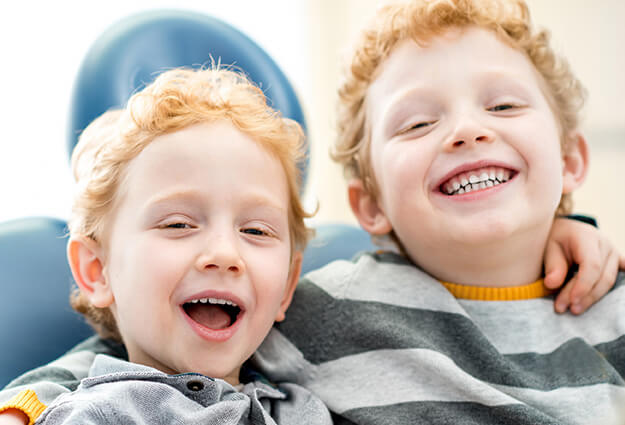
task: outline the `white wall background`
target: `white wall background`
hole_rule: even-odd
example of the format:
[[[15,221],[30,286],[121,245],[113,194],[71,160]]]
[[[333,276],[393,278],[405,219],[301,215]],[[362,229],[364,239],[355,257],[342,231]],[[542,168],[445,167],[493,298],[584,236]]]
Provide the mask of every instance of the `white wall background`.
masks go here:
[[[0,139],[0,221],[26,216],[42,215],[66,218],[69,212],[71,181],[65,144],[67,117],[72,84],[82,58],[93,41],[113,22],[140,10],[158,8],[179,8],[199,11],[221,18],[245,32],[263,46],[282,68],[298,91],[307,118],[312,148],[312,167],[306,196],[309,206],[319,202],[317,221],[354,222],[347,207],[341,171],[328,160],[327,152],[333,137],[335,91],[344,54],[358,29],[374,12],[379,0],[179,0],[148,0],[93,2],[63,0],[56,2],[12,2],[4,6],[0,19],[1,81],[0,121],[2,132]],[[576,195],[576,211],[597,216],[603,229],[610,233],[620,249],[625,253],[625,190],[621,186],[620,170],[625,167],[625,30],[625,0],[528,0],[535,20],[551,29],[557,46],[568,58],[590,93],[584,126],[591,146],[591,170],[586,184]]]
[[[311,95],[305,90],[310,87],[309,62],[311,58],[302,49],[308,35],[305,2],[285,0],[254,1],[250,0],[195,0],[145,0],[96,2],[75,0],[62,0],[57,2],[13,1],[4,6],[0,23],[0,50],[3,57],[0,68],[2,99],[0,103],[0,122],[3,134],[0,138],[0,221],[19,217],[41,215],[67,218],[70,210],[71,196],[71,177],[66,146],[66,128],[73,82],[83,57],[96,38],[109,26],[120,19],[145,9],[170,8],[194,10],[218,17],[242,30],[268,51],[287,75],[303,100]]]

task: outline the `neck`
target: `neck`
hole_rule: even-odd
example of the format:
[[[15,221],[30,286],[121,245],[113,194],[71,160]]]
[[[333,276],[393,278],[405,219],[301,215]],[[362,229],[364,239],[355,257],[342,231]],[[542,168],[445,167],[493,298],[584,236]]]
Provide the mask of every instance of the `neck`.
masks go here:
[[[455,243],[444,244],[438,249],[426,249],[422,254],[412,258],[415,263],[437,279],[458,284],[489,287],[508,287],[524,285],[535,281],[542,277],[544,252],[549,233],[550,227],[534,232],[528,231],[506,236],[498,240],[467,244]]]

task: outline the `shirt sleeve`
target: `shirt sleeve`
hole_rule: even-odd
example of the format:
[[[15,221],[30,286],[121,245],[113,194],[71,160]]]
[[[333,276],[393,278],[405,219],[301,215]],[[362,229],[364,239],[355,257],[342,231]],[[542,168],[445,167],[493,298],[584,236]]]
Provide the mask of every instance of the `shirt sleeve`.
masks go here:
[[[43,412],[46,408],[46,405],[41,402],[34,391],[29,389],[21,391],[10,399],[4,405],[0,406],[0,413],[1,413],[9,409],[16,409],[22,411],[29,419],[29,425],[32,425]]]

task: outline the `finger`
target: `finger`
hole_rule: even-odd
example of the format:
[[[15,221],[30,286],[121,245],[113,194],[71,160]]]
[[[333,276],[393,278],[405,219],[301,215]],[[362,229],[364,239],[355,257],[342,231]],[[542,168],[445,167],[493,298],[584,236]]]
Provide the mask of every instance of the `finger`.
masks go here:
[[[574,314],[580,314],[584,312],[592,305],[604,296],[614,286],[618,272],[618,268],[619,258],[616,253],[612,252],[607,261],[600,279],[590,292],[581,297],[578,302],[571,302],[570,311]],[[575,295],[571,295],[571,299],[574,299]],[[576,287],[572,290],[575,291]]]
[[[625,270],[625,255],[621,255],[619,258],[619,269],[621,270]]]
[[[615,281],[618,270],[618,266],[619,258],[615,251],[610,246],[606,253],[600,252],[601,258],[605,258],[604,265],[600,266],[601,270],[598,279],[590,286],[576,285],[571,292],[571,304],[577,304],[585,297],[591,293],[600,283],[602,288],[606,283],[610,287]]]
[[[604,276],[606,271],[615,271],[617,267],[615,253],[611,245],[601,242],[591,247],[586,247],[583,252],[581,248],[576,249],[573,253],[574,260],[579,265],[579,269],[576,275],[577,282],[571,292],[570,304],[577,304],[594,289]],[[609,264],[610,270],[605,269]]]
[[[544,285],[550,289],[556,289],[562,285],[567,274],[568,268],[568,262],[564,252],[560,244],[550,241],[547,245],[545,253],[545,270]]]
[[[557,313],[562,313],[566,312],[570,304],[570,293],[572,289],[575,284],[576,279],[574,278],[563,287],[558,294],[554,302],[554,308]]]
[[[604,270],[604,266],[610,258],[610,253],[602,251],[599,245],[594,245],[591,247],[579,248],[572,252],[574,262],[578,264],[579,268],[574,278],[575,282],[575,291],[571,295],[570,303],[575,304],[581,302],[581,297],[587,295],[601,279]]]

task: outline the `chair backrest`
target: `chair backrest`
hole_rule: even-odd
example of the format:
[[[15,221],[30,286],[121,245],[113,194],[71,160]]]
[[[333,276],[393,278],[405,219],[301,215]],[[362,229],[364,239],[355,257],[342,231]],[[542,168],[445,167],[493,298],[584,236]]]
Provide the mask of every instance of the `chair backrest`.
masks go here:
[[[45,217],[32,217],[0,223],[0,283],[2,290],[0,298],[0,340],[2,344],[0,351],[0,388],[7,384],[11,379],[26,371],[56,358],[80,341],[93,333],[91,329],[79,315],[72,310],[68,302],[72,280],[65,254],[67,229],[63,221]]]
[[[305,128],[303,113],[292,86],[274,61],[251,39],[226,23],[212,17],[185,11],[163,10],[141,13],[122,20],[108,28],[94,43],[88,52],[77,75],[72,98],[68,136],[68,147],[71,152],[81,131],[95,118],[110,108],[122,107],[131,95],[149,83],[162,71],[181,66],[194,68],[209,65],[211,60],[242,69],[265,93],[273,106],[284,115],[297,121]],[[22,372],[51,361],[92,333],[82,318],[71,310],[68,303],[71,277],[65,256],[66,235],[65,222],[55,219],[41,217],[22,219],[0,224],[0,282],[3,286],[0,300],[0,341],[4,342],[0,354],[0,388]],[[360,229],[344,225],[318,226],[318,235],[305,253],[304,272],[319,267],[333,259],[350,258],[355,252],[372,247],[367,235]],[[308,164],[302,164],[305,179]]]

